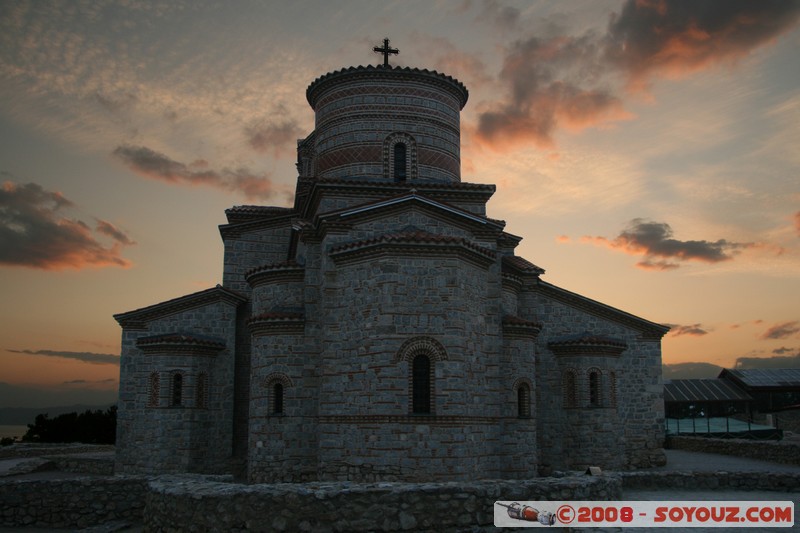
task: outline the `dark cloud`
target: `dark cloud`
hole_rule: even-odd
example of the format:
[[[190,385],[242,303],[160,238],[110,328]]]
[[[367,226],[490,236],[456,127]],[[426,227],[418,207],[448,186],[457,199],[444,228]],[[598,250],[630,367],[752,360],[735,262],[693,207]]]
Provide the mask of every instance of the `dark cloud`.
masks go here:
[[[730,260],[740,249],[760,247],[757,243],[737,243],[722,239],[715,241],[698,240],[682,241],[673,238],[673,232],[669,224],[649,221],[637,218],[632,220],[626,229],[613,239],[602,237],[585,237],[581,240],[600,244],[633,255],[642,255],[643,259],[637,264],[640,268],[652,270],[666,270],[678,268],[683,261],[698,261],[712,263]]]
[[[77,360],[92,364],[106,364],[119,365],[119,355],[87,352],[77,352],[49,350],[17,350],[7,349],[8,352],[13,353],[34,355],[58,357]]]
[[[714,0],[628,0],[619,15],[613,15],[608,28],[605,56],[609,63],[627,74],[634,86],[642,84],[647,77],[684,75],[726,61],[732,61],[747,56],[753,49],[771,42],[778,36],[794,27],[800,15],[800,3],[795,0],[728,0],[721,2]]]
[[[229,191],[243,192],[248,199],[264,199],[272,197],[276,191],[268,175],[257,176],[244,167],[236,170],[224,169],[220,171],[209,170],[207,161],[198,160],[188,165],[171,159],[167,156],[143,146],[122,145],[116,148],[112,154],[128,165],[132,170],[144,176],[174,184],[196,186],[207,186]]]
[[[269,122],[260,122],[244,128],[247,141],[252,148],[261,153],[271,152],[277,157],[283,153],[292,153],[296,148],[297,139],[303,137],[303,132],[294,120],[285,120],[277,123]]]
[[[798,237],[800,237],[800,211],[798,211],[794,216],[794,223],[796,231],[797,231]]]
[[[127,267],[132,264],[120,256],[122,246],[134,243],[108,222],[98,221],[97,232],[107,235],[108,228],[114,228],[118,236],[109,235],[116,241],[109,249],[97,241],[89,226],[82,221],[66,218],[62,213],[74,205],[60,193],[48,191],[34,183],[20,185],[6,181],[0,189],[0,264],[55,270],[73,268],[114,266]]]
[[[612,15],[606,34],[600,35],[590,32],[580,36],[562,35],[550,38],[529,37],[516,41],[507,48],[499,76],[505,95],[492,102],[481,104],[477,125],[473,128],[477,139],[483,144],[497,150],[504,150],[520,144],[531,144],[545,149],[554,146],[553,135],[558,128],[582,129],[604,122],[630,118],[619,96],[619,75],[628,80],[629,89],[642,89],[652,77],[673,77],[735,60],[768,43],[797,25],[800,3],[796,0],[758,0],[627,0],[619,14]],[[518,24],[519,13],[513,8],[489,0],[484,5],[485,18],[492,24]],[[655,262],[643,266],[661,269],[673,267],[668,263]]]
[[[703,325],[699,324],[687,325],[669,324],[665,324],[671,328],[669,334],[672,336],[681,336],[685,335],[694,336],[702,336],[708,334],[708,331],[701,326]]]
[[[796,321],[791,321],[778,324],[771,327],[760,337],[762,340],[777,339],[783,339],[792,337],[800,333],[800,322]]]

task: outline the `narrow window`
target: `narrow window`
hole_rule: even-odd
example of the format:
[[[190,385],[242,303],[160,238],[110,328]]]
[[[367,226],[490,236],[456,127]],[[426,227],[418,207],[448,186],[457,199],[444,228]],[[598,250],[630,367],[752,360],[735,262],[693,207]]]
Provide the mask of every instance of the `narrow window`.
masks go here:
[[[601,406],[600,385],[600,376],[599,372],[595,371],[590,371],[589,376],[589,402],[591,406]]]
[[[208,390],[208,377],[206,373],[202,373],[198,375],[196,390],[196,399],[195,403],[197,408],[205,408],[207,403]]]
[[[183,375],[179,373],[173,374],[172,383],[172,406],[180,406],[182,402]]]
[[[159,403],[160,387],[160,377],[158,372],[154,372],[150,374],[149,382],[148,401],[148,406],[153,407],[157,407]]]
[[[283,399],[284,401],[283,393],[284,395],[283,385],[280,383],[276,383],[273,385],[272,404],[272,414],[283,414]]]
[[[517,404],[518,416],[520,418],[530,418],[530,389],[527,383],[521,383],[517,390]]]
[[[412,365],[412,401],[413,405],[412,410],[413,414],[430,414],[431,410],[430,371],[431,366],[429,357],[425,355],[419,355],[414,358]]]
[[[394,147],[394,173],[395,181],[405,181],[407,177],[407,173],[406,168],[407,168],[406,145],[402,143],[397,143]]]

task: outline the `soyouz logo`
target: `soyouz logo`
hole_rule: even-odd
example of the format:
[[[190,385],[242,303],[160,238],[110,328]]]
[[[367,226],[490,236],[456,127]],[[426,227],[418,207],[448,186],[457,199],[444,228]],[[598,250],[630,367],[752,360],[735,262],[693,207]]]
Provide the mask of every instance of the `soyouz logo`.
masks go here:
[[[496,501],[494,507],[494,526],[499,527],[685,527],[718,527],[722,528],[743,527],[792,527],[794,523],[794,504],[790,501],[626,501],[606,502],[584,501]]]

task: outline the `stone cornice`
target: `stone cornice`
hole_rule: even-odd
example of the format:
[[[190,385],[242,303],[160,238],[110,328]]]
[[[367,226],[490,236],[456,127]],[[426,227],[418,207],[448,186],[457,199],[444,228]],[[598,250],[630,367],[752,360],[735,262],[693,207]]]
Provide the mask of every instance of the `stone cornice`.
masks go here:
[[[496,255],[494,251],[474,244],[463,238],[436,235],[421,231],[408,231],[384,235],[376,238],[343,244],[333,247],[329,253],[332,258],[336,263],[368,259],[387,254],[398,254],[423,256],[434,254],[452,254],[474,263],[482,267],[486,267],[494,263]]]
[[[509,337],[536,338],[542,329],[542,325],[539,323],[527,320],[511,315],[505,315],[502,320],[503,335]]]
[[[171,333],[145,337],[139,337],[136,342],[137,347],[145,354],[173,354],[197,356],[213,356],[217,354],[225,348],[225,342],[220,339],[206,337],[188,333]]]
[[[627,345],[624,341],[601,335],[597,335],[586,332],[580,334],[554,339],[548,342],[548,347],[556,356],[583,355],[618,356],[627,349]]]
[[[247,324],[251,332],[255,336],[276,335],[283,334],[298,334],[303,333],[305,324],[305,318],[303,313],[281,312],[268,312],[254,316],[248,320]]]
[[[283,282],[299,282],[303,281],[305,273],[305,267],[299,264],[295,261],[288,261],[286,262],[263,265],[259,267],[252,269],[245,274],[245,278],[249,285],[254,288],[268,283]]]

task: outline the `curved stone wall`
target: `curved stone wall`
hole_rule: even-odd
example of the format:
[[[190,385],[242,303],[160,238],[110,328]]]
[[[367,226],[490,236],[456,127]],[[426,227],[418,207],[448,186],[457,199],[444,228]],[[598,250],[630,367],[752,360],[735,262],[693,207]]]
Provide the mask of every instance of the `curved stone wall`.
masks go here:
[[[308,101],[315,111],[316,125],[314,136],[315,169],[318,178],[339,178],[350,177],[396,179],[392,172],[394,143],[401,142],[407,146],[408,178],[424,181],[460,182],[460,111],[467,99],[467,90],[460,82],[448,76],[426,70],[370,66],[346,69],[330,73],[314,81],[307,90]]]

